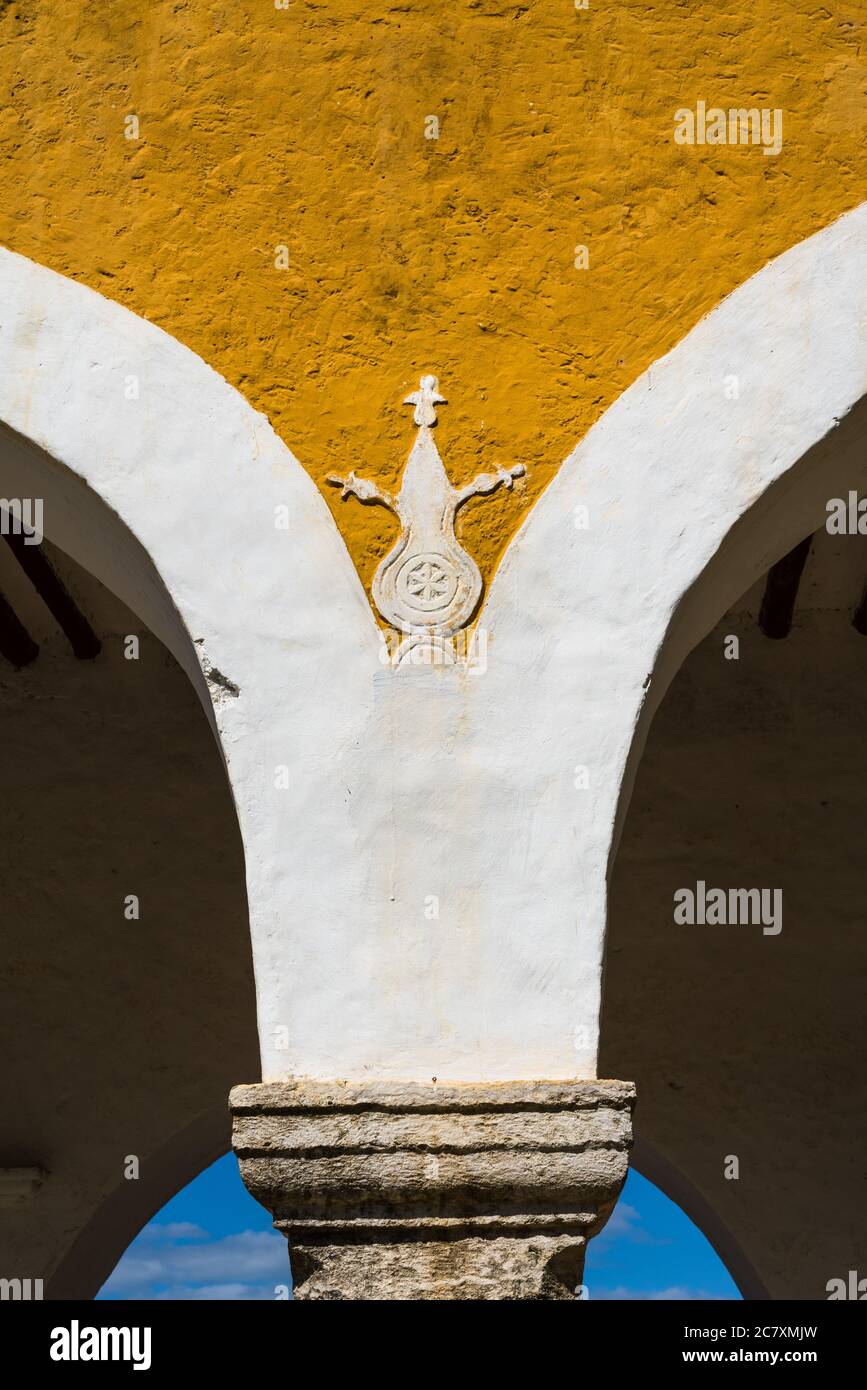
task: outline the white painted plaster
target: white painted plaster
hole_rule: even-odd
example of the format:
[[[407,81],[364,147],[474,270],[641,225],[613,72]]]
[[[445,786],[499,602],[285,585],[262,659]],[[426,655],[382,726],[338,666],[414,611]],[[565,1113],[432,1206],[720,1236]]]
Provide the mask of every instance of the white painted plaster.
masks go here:
[[[0,253],[0,418],[32,443],[0,445],[0,494],[45,496],[45,533],[110,586],[163,637],[206,694],[196,657],[238,687],[237,697],[221,685],[214,707],[245,844],[264,1076],[498,1079],[586,1076],[594,1073],[609,860],[621,790],[640,747],[653,697],[737,593],[821,517],[844,463],[831,451],[808,468],[795,466],[867,392],[867,205],[772,263],[734,294],[619,399],[570,457],[507,551],[479,620],[488,633],[487,670],[384,668],[376,625],[324,501],[268,423],[196,357],[158,330],[84,288],[6,252]],[[769,489],[782,476],[792,480],[786,504],[774,507]],[[139,400],[124,400],[124,378],[140,376]],[[739,375],[739,400],[726,398],[724,377]],[[289,505],[289,530],[275,529],[274,510]],[[575,789],[577,765],[588,767],[590,788]],[[578,505],[589,508],[589,529],[574,528]],[[287,788],[274,786],[278,767],[288,768]]]

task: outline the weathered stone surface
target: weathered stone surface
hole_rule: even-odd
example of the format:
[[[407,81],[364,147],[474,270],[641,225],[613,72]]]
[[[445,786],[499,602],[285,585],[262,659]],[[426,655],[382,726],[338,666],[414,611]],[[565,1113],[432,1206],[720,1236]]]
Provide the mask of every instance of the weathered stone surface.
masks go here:
[[[239,1085],[232,1088],[230,1100],[232,1113],[305,1112],[329,1109],[358,1111],[365,1108],[378,1112],[414,1110],[437,1112],[461,1111],[484,1112],[593,1109],[601,1105],[630,1109],[636,1099],[633,1083],[614,1080],[503,1082],[484,1082],[469,1084],[386,1081],[381,1083],[309,1081],[300,1080]]]
[[[275,1226],[288,1236],[297,1299],[557,1299],[573,1297],[582,1275],[586,1241],[604,1225],[622,1186],[628,1166],[634,1087],[619,1080],[462,1085],[282,1083],[235,1087],[229,1099],[234,1119],[233,1143],[248,1190],[274,1214]]]
[[[337,1148],[345,1141],[353,1147],[368,1147],[386,1152],[396,1148],[406,1151],[452,1148],[465,1152],[514,1148],[524,1134],[530,1146],[553,1150],[589,1148],[600,1142],[609,1143],[619,1132],[625,1141],[629,1136],[629,1111],[545,1111],[544,1138],[540,1139],[539,1112],[514,1110],[498,1113],[470,1111],[436,1112],[420,1110],[400,1113],[380,1111],[349,1113],[342,1111],[311,1117],[296,1113],[290,1130],[286,1130],[285,1111],[236,1115],[236,1145],[261,1151],[296,1152],[327,1143]]]
[[[366,1241],[362,1244],[303,1245],[291,1249],[296,1298],[346,1300],[571,1299],[581,1279],[586,1241],[582,1236],[535,1236],[531,1238],[479,1238],[391,1243]]]

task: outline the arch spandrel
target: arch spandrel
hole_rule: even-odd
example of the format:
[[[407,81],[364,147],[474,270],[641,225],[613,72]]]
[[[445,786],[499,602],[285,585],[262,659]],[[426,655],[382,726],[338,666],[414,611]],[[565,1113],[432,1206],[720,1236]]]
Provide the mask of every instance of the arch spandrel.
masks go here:
[[[631,749],[662,690],[666,633],[694,608],[702,575],[731,557],[732,569],[688,640],[697,641],[726,600],[786,548],[786,534],[741,546],[735,528],[758,527],[775,483],[815,504],[829,480],[822,466],[795,468],[850,412],[867,379],[867,347],[860,327],[865,283],[865,210],[859,209],[767,267],[726,301],[625,394],[574,451],[508,550],[476,620],[491,639],[485,671],[392,672],[383,667],[378,632],[345,548],[315,487],[263,419],[191,353],[116,305],[6,252],[5,333],[2,415],[13,429],[26,430],[119,514],[150,556],[172,600],[148,611],[165,626],[174,606],[183,660],[215,669],[241,692],[217,698],[216,714],[245,840],[265,1075],[323,1074],[508,1078],[593,1075],[606,908],[605,871]],[[132,605],[147,601],[115,555],[108,579]],[[433,933],[422,907],[431,896],[451,911]],[[738,366],[744,378],[738,401],[725,396],[722,379]],[[82,560],[99,576],[98,525]],[[123,381],[138,367],[140,399],[124,401]],[[574,788],[574,765],[590,769],[587,790]],[[275,527],[275,509],[288,505],[290,530]],[[578,506],[589,509],[586,530],[573,524]]]
[[[4,371],[0,379],[4,489],[24,492],[27,479],[44,484],[47,532],[155,627],[211,701],[244,838],[265,1089],[279,1111],[283,1084],[300,1075],[414,1082],[550,1085],[553,1076],[593,1089],[605,931],[607,866],[643,727],[681,653],[697,641],[732,596],[778,556],[852,466],[863,437],[865,213],[862,208],[773,263],[724,303],[625,395],[573,453],[508,550],[476,620],[490,638],[485,670],[393,671],[383,665],[377,627],[345,548],[318,492],[263,419],[191,353],[115,305],[8,252],[0,256]],[[748,386],[738,402],[724,397],[721,378],[743,360]],[[129,413],[121,385],[132,369],[150,406]],[[605,1123],[616,1133],[629,1097],[605,1090]],[[420,908],[431,894],[447,907],[433,931]],[[572,780],[576,762],[591,771],[583,794]],[[589,526],[573,525],[578,506],[587,508]],[[110,538],[106,509],[124,525]],[[287,531],[273,524],[279,507],[289,516]]]

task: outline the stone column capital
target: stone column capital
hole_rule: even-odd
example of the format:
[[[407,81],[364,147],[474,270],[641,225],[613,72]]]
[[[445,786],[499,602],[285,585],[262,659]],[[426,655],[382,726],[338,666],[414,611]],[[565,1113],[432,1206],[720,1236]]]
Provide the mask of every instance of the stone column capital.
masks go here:
[[[574,1297],[582,1275],[586,1241],[604,1225],[620,1192],[628,1167],[635,1088],[625,1081],[542,1081],[460,1084],[297,1081],[236,1086],[230,1095],[234,1148],[247,1189],[273,1213],[275,1226],[288,1237],[296,1298],[373,1299],[557,1299]]]

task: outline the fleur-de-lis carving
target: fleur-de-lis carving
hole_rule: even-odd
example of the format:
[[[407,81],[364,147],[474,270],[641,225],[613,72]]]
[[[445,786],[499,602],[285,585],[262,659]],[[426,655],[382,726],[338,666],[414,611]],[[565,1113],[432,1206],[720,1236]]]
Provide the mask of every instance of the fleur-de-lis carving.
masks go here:
[[[401,525],[400,537],[376,570],[371,590],[378,609],[387,622],[402,632],[448,639],[471,621],[482,594],[482,580],[477,565],[455,538],[455,513],[471,496],[492,494],[499,486],[512,487],[514,480],[525,474],[522,464],[479,475],[462,488],[455,488],[449,480],[431,431],[437,422],[436,406],[447,403],[439,392],[437,378],[429,374],[421,378],[419,389],[407,396],[404,403],[414,405],[413,419],[419,430],[404,471],[399,492],[395,496],[351,471],[345,478],[331,475],[327,482],[340,487],[343,499],[352,495],[365,504],[382,504],[394,512]]]

